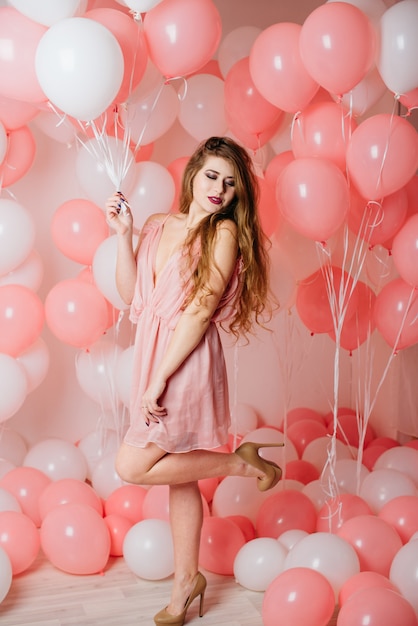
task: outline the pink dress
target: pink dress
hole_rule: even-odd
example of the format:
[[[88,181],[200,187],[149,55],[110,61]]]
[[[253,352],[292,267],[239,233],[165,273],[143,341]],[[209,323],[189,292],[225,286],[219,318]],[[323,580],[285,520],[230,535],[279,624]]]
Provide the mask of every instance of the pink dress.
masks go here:
[[[130,425],[124,439],[127,444],[143,448],[151,441],[168,452],[184,452],[196,449],[212,449],[227,442],[230,417],[227,377],[223,351],[216,323],[227,320],[233,312],[233,305],[240,286],[239,274],[241,265],[238,260],[233,276],[205,334],[199,344],[170,378],[159,402],[168,411],[158,424],[151,422],[149,428],[145,424],[141,408],[142,397],[154,372],[162,358],[182,312],[182,306],[187,289],[184,283],[185,279],[180,273],[180,261],[183,253],[180,249],[170,257],[154,286],[154,268],[157,249],[165,221],[154,220],[146,226],[137,259],[138,272],[134,296],[130,311],[130,320],[137,324],[134,353],[133,380],[130,411]]]

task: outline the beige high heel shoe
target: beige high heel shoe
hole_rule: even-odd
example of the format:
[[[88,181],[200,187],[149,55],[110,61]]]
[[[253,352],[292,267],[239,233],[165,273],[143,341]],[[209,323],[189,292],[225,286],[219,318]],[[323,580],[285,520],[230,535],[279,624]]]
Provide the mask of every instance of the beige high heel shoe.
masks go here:
[[[258,478],[257,486],[260,491],[265,491],[274,487],[280,479],[282,475],[282,469],[275,463],[259,456],[258,452],[260,448],[269,447],[280,447],[284,446],[284,443],[265,444],[249,442],[243,442],[234,452],[245,461],[265,474],[265,478]]]
[[[189,606],[196,597],[200,596],[199,617],[202,617],[203,613],[203,606],[204,596],[207,584],[206,579],[199,571],[196,576],[194,586],[185,604],[184,609],[180,615],[173,615],[167,612],[166,607],[154,616],[154,621],[157,626],[162,626],[166,625],[175,626],[183,626]]]

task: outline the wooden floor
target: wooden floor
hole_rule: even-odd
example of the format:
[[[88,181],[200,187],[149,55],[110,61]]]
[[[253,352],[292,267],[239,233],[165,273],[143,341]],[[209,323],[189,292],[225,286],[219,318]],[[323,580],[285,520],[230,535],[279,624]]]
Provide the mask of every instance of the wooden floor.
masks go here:
[[[167,604],[172,580],[156,581],[142,580],[130,571],[122,558],[111,558],[103,575],[78,576],[67,574],[58,570],[41,554],[32,567],[14,578],[9,593],[0,605],[0,625],[5,626],[143,626],[154,625],[153,615]],[[204,617],[200,620],[198,616],[198,599],[190,606],[186,624],[205,626],[264,626],[261,614],[263,593],[248,591],[236,583],[233,577],[226,577],[204,572],[209,582],[205,598]],[[335,615],[328,626],[333,626],[336,622]]]

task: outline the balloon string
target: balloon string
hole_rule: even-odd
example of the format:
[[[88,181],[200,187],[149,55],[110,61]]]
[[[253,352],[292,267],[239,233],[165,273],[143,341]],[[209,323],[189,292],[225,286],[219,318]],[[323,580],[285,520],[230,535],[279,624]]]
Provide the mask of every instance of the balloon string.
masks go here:
[[[376,190],[378,190],[381,184],[383,174],[383,170],[386,160],[389,148],[389,144],[391,131],[396,111],[397,102],[395,97],[394,104],[392,110],[390,118],[389,129],[387,138],[380,167],[376,185]]]

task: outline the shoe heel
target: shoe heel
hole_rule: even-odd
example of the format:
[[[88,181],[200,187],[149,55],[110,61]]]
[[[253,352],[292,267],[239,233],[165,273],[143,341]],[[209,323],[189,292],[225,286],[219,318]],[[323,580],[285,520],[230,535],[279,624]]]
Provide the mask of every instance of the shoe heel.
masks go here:
[[[267,447],[280,447],[284,446],[284,443],[265,443],[243,442],[234,452],[246,462],[267,475],[263,478],[258,478],[257,486],[260,491],[265,491],[274,487],[280,480],[282,473],[281,468],[275,463],[259,456],[259,449]]]

